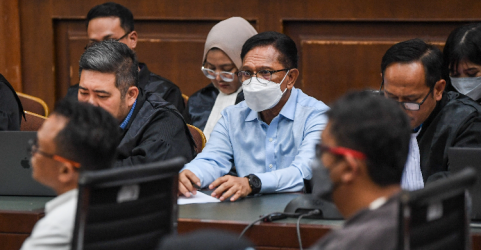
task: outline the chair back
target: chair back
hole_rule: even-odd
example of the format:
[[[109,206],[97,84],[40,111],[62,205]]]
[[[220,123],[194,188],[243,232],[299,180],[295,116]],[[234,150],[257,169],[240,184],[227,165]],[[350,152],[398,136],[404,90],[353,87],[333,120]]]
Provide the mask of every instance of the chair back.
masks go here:
[[[41,99],[33,96],[18,92],[16,92],[22,104],[24,110],[44,116],[48,116],[49,112],[47,104]]]
[[[192,125],[188,124],[186,125],[188,126],[190,133],[191,133],[195,143],[196,148],[196,152],[198,153],[202,152],[202,151],[205,146],[206,142],[206,138],[202,131],[198,128]]]
[[[72,243],[72,249],[77,250],[83,249],[90,250],[132,250],[155,249],[162,237],[175,231],[178,214],[177,203],[178,181],[178,173],[185,163],[184,158],[177,158],[166,161],[131,167],[125,167],[94,171],[83,171],[79,178],[79,193],[74,232]]]
[[[184,102],[185,107],[187,107],[187,103],[189,98],[190,97],[184,94],[182,94],[182,95]]]
[[[41,127],[43,123],[47,118],[48,117],[43,116],[33,113],[27,111],[23,111],[25,112],[25,120],[22,120],[21,122],[20,131],[38,131],[40,127]]]
[[[467,210],[467,189],[475,183],[476,179],[476,173],[472,168],[468,168],[445,179],[439,180],[427,185],[424,189],[413,191],[403,191],[400,198],[399,222],[399,250],[415,249],[432,250],[460,250],[471,249],[469,229],[469,216]]]

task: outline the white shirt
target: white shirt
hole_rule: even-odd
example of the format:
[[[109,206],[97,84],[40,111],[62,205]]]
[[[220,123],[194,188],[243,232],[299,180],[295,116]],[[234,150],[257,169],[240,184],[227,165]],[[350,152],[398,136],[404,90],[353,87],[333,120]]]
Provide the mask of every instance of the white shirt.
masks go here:
[[[420,133],[421,129],[416,132],[411,134],[411,138],[410,143],[408,156],[403,173],[401,184],[402,189],[408,190],[413,191],[411,190],[416,190],[424,188],[424,183],[422,173],[420,167],[420,157],[419,148],[416,137]]]
[[[221,112],[227,107],[235,104],[236,99],[239,92],[242,91],[242,87],[243,86],[239,87],[237,91],[228,95],[220,91],[217,97],[214,105],[212,109],[203,132],[205,136],[207,141],[208,141],[213,130],[215,126],[221,117]]]
[[[21,250],[70,250],[76,213],[78,190],[74,189],[60,195],[45,204],[45,216],[35,224],[31,235],[26,239],[21,248]]]

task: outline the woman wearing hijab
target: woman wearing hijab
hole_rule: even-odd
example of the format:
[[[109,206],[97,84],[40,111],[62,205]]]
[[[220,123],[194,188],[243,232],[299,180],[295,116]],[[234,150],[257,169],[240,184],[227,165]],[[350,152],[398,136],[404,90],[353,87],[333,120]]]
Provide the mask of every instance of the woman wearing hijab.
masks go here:
[[[446,87],[447,90],[454,90],[471,98],[481,104],[481,23],[476,23],[474,24],[470,24],[459,27],[452,31],[447,40],[443,51],[444,57],[444,69],[448,71],[451,84]]]
[[[244,19],[240,17],[232,17],[218,23],[210,30],[205,43],[203,60],[201,69],[204,74],[211,82],[209,85],[190,96],[184,114],[186,122],[195,126],[202,130],[208,140],[215,125],[221,116],[221,111],[228,106],[236,104],[244,100],[242,89],[242,83],[238,80],[237,73],[242,64],[240,56],[242,47],[245,41],[257,33],[255,29]]]

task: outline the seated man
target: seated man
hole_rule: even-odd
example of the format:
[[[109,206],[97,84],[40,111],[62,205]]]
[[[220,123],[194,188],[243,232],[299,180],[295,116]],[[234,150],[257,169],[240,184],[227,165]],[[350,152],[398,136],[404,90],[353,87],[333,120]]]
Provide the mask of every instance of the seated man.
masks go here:
[[[132,12],[125,7],[119,4],[111,2],[108,2],[94,7],[88,12],[86,24],[89,44],[106,40],[116,40],[126,44],[130,49],[134,50],[137,46],[138,38],[137,33],[134,28],[134,21]],[[173,83],[167,79],[150,72],[145,63],[139,63],[139,80],[138,87],[147,92],[154,92],[159,93],[162,98],[175,106],[181,114],[184,110],[184,101],[180,89]],[[79,88],[77,84],[69,88],[67,95],[69,97],[77,98]]]
[[[116,41],[105,41],[91,45],[81,57],[79,64],[80,81],[79,86],[78,101],[87,102],[105,109],[116,118],[123,132],[121,141],[117,148],[117,160],[114,166],[128,166],[170,159],[181,155],[189,162],[194,156],[194,142],[182,116],[173,105],[162,99],[158,93],[145,93],[137,87],[138,81],[138,65],[135,53],[124,44]]]
[[[14,89],[1,73],[0,75],[0,131],[16,131],[20,130],[22,116],[25,117],[22,105]]]
[[[346,220],[342,228],[338,230],[332,231],[315,244],[311,249],[334,250],[370,250],[375,249],[392,250],[397,249],[397,238],[400,183],[407,155],[410,136],[410,128],[408,118],[396,103],[379,96],[374,96],[368,92],[354,92],[346,95],[336,102],[328,113],[329,121],[321,137],[322,143],[317,147],[316,154],[319,160],[320,166],[313,168],[313,194],[319,198],[332,199]]]
[[[467,97],[455,92],[444,92],[446,82],[443,75],[443,55],[437,47],[427,44],[419,39],[413,39],[393,45],[383,56],[381,66],[384,90],[385,96],[398,102],[404,109],[410,119],[410,123],[417,140],[412,141],[418,145],[411,146],[410,156],[412,164],[408,164],[403,184],[419,186],[423,187],[424,183],[446,176],[449,170],[448,147],[481,147],[481,106]],[[420,172],[418,167],[413,167],[409,165],[420,166]]]
[[[78,194],[77,187],[79,171],[88,170],[99,170],[108,168],[112,166],[119,136],[119,132],[116,120],[107,112],[92,105],[65,100],[59,103],[53,112],[43,124],[37,134],[37,140],[32,143],[31,153],[32,175],[35,180],[53,189],[59,196],[45,204],[45,216],[37,222],[30,237],[26,239],[22,246],[21,250],[65,250],[70,248],[75,220],[75,215]]]
[[[314,155],[314,146],[319,140],[320,131],[324,128],[326,121],[325,112],[329,109],[324,103],[308,96],[294,86],[299,73],[297,66],[297,50],[294,41],[286,35],[275,32],[264,32],[249,38],[242,47],[241,56],[243,64],[238,75],[243,84],[245,101],[222,110],[222,116],[215,127],[205,148],[195,159],[184,167],[179,176],[179,193],[190,197],[190,192],[196,194],[192,183],[212,189],[217,188],[211,195],[223,201],[230,196],[232,201],[250,194],[301,191],[304,186],[304,179],[311,179],[311,170],[309,165]],[[234,164],[239,177],[226,175]]]

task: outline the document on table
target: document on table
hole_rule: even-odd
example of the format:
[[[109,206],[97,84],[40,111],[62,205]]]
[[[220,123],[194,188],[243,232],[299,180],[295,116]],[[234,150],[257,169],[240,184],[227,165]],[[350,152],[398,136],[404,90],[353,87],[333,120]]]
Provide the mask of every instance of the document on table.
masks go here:
[[[197,191],[196,195],[191,195],[191,197],[179,196],[177,201],[178,205],[190,204],[203,203],[208,203],[221,202],[218,199],[211,196],[198,191]]]

